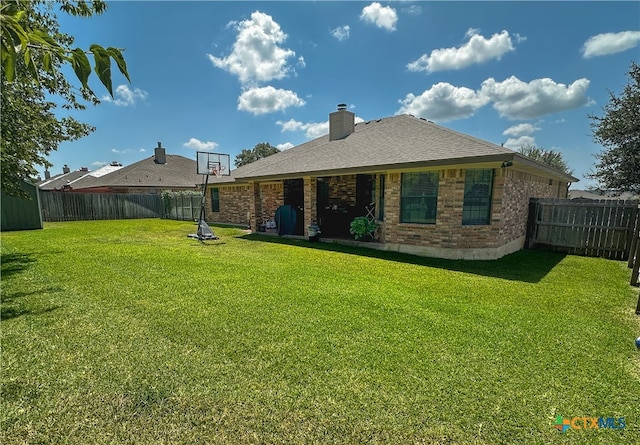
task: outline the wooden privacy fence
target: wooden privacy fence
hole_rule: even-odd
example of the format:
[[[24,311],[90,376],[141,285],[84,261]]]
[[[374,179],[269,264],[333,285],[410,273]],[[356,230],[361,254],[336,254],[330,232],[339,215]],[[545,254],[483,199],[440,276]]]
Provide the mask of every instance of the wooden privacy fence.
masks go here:
[[[542,247],[578,255],[602,257],[610,259],[626,260],[630,257],[631,246],[638,229],[638,201],[612,200],[594,200],[582,201],[566,199],[530,198],[526,245],[530,248]]]
[[[195,221],[199,218],[202,196],[198,194],[179,192],[164,192],[163,197],[165,214],[164,217],[172,219],[187,221]]]
[[[150,218],[163,217],[163,208],[160,195],[146,194],[118,194],[84,193],[41,191],[41,207],[43,221],[69,221]]]

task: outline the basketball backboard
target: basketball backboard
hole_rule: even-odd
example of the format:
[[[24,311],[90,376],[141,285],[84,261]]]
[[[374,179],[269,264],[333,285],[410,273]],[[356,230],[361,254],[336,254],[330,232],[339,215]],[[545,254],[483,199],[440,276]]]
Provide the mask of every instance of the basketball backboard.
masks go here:
[[[197,174],[204,175],[230,176],[230,156],[227,154],[204,152],[197,151]]]

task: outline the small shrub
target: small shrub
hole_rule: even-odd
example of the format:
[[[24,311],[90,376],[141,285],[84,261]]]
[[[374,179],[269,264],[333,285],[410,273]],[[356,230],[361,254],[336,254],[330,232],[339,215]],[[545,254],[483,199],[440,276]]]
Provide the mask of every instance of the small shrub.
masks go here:
[[[379,226],[377,222],[370,220],[363,216],[354,218],[350,225],[350,233],[354,235],[356,240],[360,239],[368,235],[372,235],[376,231]]]

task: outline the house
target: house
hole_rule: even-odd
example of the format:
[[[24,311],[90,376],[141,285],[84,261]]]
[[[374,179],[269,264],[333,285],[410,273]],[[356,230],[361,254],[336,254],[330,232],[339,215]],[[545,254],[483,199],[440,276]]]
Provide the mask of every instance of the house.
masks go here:
[[[589,200],[639,200],[640,196],[631,192],[621,192],[610,190],[578,190],[570,189],[568,193],[568,199]]]
[[[37,182],[36,184],[40,190],[49,191],[67,191],[71,190],[70,183],[83,177],[90,173],[89,169],[85,167],[72,172],[66,163],[63,167],[63,173],[59,175],[51,176],[49,171],[45,169],[45,179]]]
[[[566,198],[569,184],[579,179],[511,150],[410,115],[399,115],[355,124],[355,115],[341,103],[329,116],[329,134],[231,171],[230,178],[211,178],[208,205],[208,221],[224,223],[249,224],[254,232],[273,218],[280,205],[290,205],[297,214],[294,235],[309,236],[309,226],[316,222],[320,227],[323,238],[350,238],[349,227],[353,217],[371,215],[380,223],[376,241],[369,245],[374,248],[442,258],[494,259],[521,249],[525,241],[529,197]]]
[[[172,190],[177,191],[190,190],[197,191],[202,183],[202,177],[196,173],[196,161],[182,156],[167,154],[165,149],[159,141],[154,150],[154,155],[132,164],[128,166],[116,168],[103,174],[95,175],[88,174],[70,183],[69,188],[76,192],[107,193],[125,193],[152,194],[159,193],[163,190]]]

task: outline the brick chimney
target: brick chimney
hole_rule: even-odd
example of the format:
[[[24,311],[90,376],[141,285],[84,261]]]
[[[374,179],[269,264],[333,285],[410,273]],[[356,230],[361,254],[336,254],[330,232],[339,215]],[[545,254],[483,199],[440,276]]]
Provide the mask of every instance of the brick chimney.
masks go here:
[[[68,165],[65,164],[63,167],[63,174],[67,174],[70,173],[70,169]]]
[[[347,104],[338,104],[336,111],[329,114],[329,137],[330,141],[342,139],[353,133],[355,130],[355,114],[347,110]]]
[[[155,149],[154,155],[155,159],[155,163],[160,164],[166,164],[166,153],[165,148],[161,147],[161,142],[158,142],[158,146]]]

